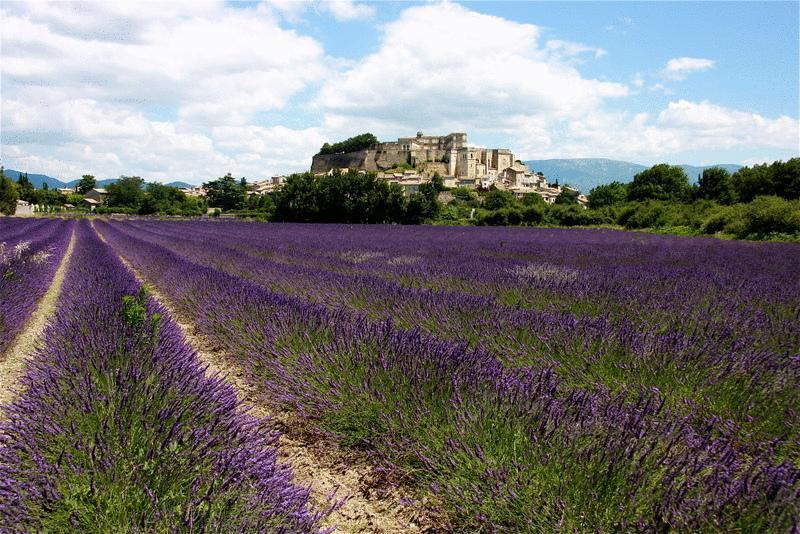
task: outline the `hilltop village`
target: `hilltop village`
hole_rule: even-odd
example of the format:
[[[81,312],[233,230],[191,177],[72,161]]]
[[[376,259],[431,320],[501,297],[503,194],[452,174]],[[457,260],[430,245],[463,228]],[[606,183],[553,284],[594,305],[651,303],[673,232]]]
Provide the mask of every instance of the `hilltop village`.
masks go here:
[[[500,190],[510,192],[516,199],[522,199],[526,194],[537,193],[549,204],[554,204],[559,195],[565,192],[573,197],[580,206],[587,207],[587,197],[568,185],[548,184],[546,177],[540,172],[534,172],[514,156],[511,150],[504,148],[483,148],[468,145],[467,133],[452,133],[445,135],[425,135],[418,131],[415,137],[400,137],[396,141],[380,142],[371,134],[363,134],[331,145],[326,143],[312,159],[310,171],[316,177],[354,171],[360,174],[374,173],[378,179],[399,186],[407,198],[420,191],[420,187],[438,176],[446,188],[463,188],[487,191]],[[93,187],[82,192],[76,204],[66,203],[55,206],[42,205],[22,199],[17,200],[16,215],[32,215],[36,213],[68,211],[78,208],[90,212],[107,204],[108,190],[102,187]],[[262,197],[280,190],[286,182],[287,175],[277,175],[254,182],[241,182],[247,197]],[[204,203],[210,194],[205,185],[178,189],[188,198]],[[57,188],[57,192],[67,199],[75,198],[76,188]],[[439,200],[446,204],[453,195],[443,190]],[[209,213],[215,209],[202,207]],[[259,204],[250,200],[247,204]]]
[[[494,189],[508,190],[520,199],[527,193],[536,193],[542,196],[546,202],[552,204],[564,189],[576,195],[580,204],[585,205],[588,199],[569,186],[549,185],[544,174],[534,172],[514,156],[510,149],[473,147],[468,144],[466,133],[452,133],[443,136],[429,135],[418,132],[415,137],[402,137],[395,141],[379,142],[367,134],[333,145],[327,145],[312,159],[311,172],[317,175],[354,169],[360,172],[376,172],[378,177],[401,186],[406,195],[416,192],[421,184],[428,182],[437,174],[444,179],[444,186],[480,189]]]

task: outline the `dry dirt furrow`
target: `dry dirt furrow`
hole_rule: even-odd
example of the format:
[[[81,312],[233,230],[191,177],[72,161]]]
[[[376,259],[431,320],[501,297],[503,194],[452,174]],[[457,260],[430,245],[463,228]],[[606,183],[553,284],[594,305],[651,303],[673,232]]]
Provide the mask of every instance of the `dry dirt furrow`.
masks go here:
[[[431,532],[441,530],[441,521],[426,508],[396,489],[386,489],[386,484],[380,483],[373,467],[365,458],[351,451],[344,450],[326,440],[297,429],[292,423],[290,414],[276,414],[259,401],[257,391],[244,377],[243,371],[212,342],[197,332],[193,324],[174,310],[170,302],[151,281],[142,276],[117,249],[117,254],[123,263],[141,282],[146,284],[151,296],[164,306],[211,375],[218,374],[226,379],[254,416],[270,419],[281,434],[279,445],[279,456],[292,467],[297,483],[310,488],[312,504],[318,511],[329,506],[329,496],[335,492],[337,498],[348,497],[324,522],[325,527],[335,527],[337,531],[352,533],[386,533]],[[96,232],[105,243],[105,237],[95,228]]]
[[[14,401],[21,392],[19,383],[24,373],[26,361],[32,355],[41,342],[43,332],[49,319],[55,311],[57,302],[66,274],[69,262],[73,251],[76,238],[73,230],[68,247],[54,276],[52,283],[38,304],[35,310],[26,323],[23,329],[18,335],[0,363],[0,405],[5,405]],[[5,417],[0,413],[0,419]]]

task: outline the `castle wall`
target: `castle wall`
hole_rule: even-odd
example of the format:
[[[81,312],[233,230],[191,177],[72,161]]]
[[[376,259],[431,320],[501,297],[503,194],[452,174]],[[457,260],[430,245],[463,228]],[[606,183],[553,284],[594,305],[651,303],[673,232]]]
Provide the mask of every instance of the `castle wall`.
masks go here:
[[[340,168],[355,168],[370,171],[377,171],[376,158],[376,150],[362,150],[360,151],[338,154],[315,155],[312,160],[311,172],[326,172],[331,169]]]
[[[387,169],[408,163],[411,153],[408,151],[395,149],[394,146],[387,150],[381,146],[376,154],[374,161],[376,168]]]

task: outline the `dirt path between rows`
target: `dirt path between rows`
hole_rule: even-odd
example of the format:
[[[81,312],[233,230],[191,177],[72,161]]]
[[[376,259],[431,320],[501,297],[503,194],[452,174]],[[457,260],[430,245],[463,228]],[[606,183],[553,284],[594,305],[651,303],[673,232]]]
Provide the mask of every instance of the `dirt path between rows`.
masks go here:
[[[250,408],[249,413],[260,418],[270,418],[281,434],[279,445],[279,456],[291,466],[297,483],[310,488],[312,506],[319,511],[330,506],[328,498],[335,490],[337,498],[350,497],[323,522],[325,527],[335,527],[337,532],[358,533],[396,533],[441,531],[441,519],[434,516],[428,508],[396,489],[387,489],[371,464],[361,455],[341,448],[322,438],[297,430],[289,414],[276,414],[258,400],[258,394],[254,387],[245,380],[243,371],[211,341],[198,333],[192,323],[175,311],[170,302],[151,281],[142,276],[120,252],[114,249],[119,258],[139,281],[147,285],[150,295],[163,305],[203,364],[207,366],[207,375],[220,374],[234,389],[239,399]],[[92,225],[95,231],[103,242],[107,243],[103,235]]]
[[[42,341],[42,335],[48,320],[55,311],[58,298],[60,294],[74,247],[76,235],[73,229],[68,246],[55,273],[52,283],[37,305],[34,311],[0,363],[0,405],[5,405],[14,401],[24,391],[20,391],[20,381],[24,373],[27,359],[32,356]],[[0,420],[4,419],[4,415],[0,413]]]

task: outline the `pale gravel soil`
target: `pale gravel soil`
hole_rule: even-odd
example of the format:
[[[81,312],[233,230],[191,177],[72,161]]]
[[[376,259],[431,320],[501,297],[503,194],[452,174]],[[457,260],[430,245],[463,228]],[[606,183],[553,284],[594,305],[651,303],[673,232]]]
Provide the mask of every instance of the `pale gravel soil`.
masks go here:
[[[430,532],[448,530],[443,519],[431,511],[432,506],[409,499],[409,495],[397,489],[390,489],[375,471],[374,467],[363,454],[341,448],[322,437],[304,431],[293,423],[291,414],[273,412],[258,399],[258,394],[254,387],[245,380],[243,370],[211,341],[198,333],[193,325],[174,310],[168,300],[124,258],[120,251],[116,251],[122,262],[141,282],[146,284],[149,292],[168,312],[207,369],[206,375],[219,375],[233,387],[238,397],[249,409],[249,413],[260,418],[269,418],[273,426],[280,431],[279,454],[292,468],[297,483],[310,488],[312,505],[317,511],[330,507],[329,496],[336,492],[336,499],[348,498],[323,522],[325,527],[335,527],[337,532],[360,533],[385,533]],[[101,232],[92,225],[101,240],[106,241]]]
[[[73,251],[76,238],[73,230],[68,247],[55,274],[52,282],[45,294],[41,299],[32,315],[28,319],[24,327],[0,361],[0,405],[6,405],[12,403],[22,392],[20,382],[26,367],[26,360],[31,357],[43,341],[42,336],[48,320],[56,310],[56,306],[66,274],[69,262]],[[0,412],[0,421],[6,416]]]

